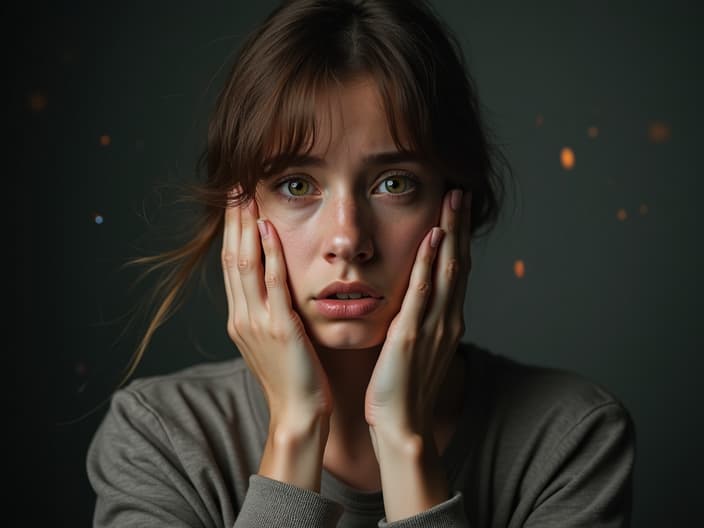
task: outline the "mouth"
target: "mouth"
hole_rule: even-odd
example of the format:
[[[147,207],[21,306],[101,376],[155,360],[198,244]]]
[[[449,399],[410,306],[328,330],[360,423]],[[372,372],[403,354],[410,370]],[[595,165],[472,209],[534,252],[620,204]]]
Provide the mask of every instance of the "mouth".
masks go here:
[[[314,305],[319,315],[323,316],[324,318],[336,320],[347,319],[361,319],[373,313],[383,305],[382,298],[377,298],[359,293],[339,293],[314,300]]]
[[[354,293],[343,293],[339,292],[337,293],[326,296],[324,299],[339,300],[357,300],[359,299],[374,298],[370,295],[358,292]]]
[[[374,288],[367,284],[359,281],[349,282],[335,281],[324,288],[315,298],[317,300],[330,300],[351,301],[370,298],[379,300],[383,298]]]

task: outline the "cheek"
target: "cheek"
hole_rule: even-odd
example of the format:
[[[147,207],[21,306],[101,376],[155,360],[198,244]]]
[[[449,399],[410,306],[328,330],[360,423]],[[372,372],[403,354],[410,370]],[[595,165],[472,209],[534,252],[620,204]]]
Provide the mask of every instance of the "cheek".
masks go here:
[[[434,210],[426,212],[428,213],[386,224],[378,240],[378,246],[383,252],[383,258],[387,266],[394,266],[394,275],[399,278],[399,287],[406,285],[416,259],[419,247],[424,238],[432,228],[438,224]]]
[[[306,236],[304,228],[300,225],[294,225],[269,217],[279,237],[281,243],[287,274],[287,282],[292,295],[292,300],[300,299],[299,294],[303,292],[302,281],[309,266],[311,261],[312,241],[310,236]]]

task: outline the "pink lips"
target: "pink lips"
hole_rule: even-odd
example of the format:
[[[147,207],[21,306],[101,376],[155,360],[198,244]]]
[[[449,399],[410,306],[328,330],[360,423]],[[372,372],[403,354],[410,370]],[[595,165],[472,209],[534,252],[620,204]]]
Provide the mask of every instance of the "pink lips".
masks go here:
[[[361,282],[346,282],[336,281],[325,287],[314,299],[315,306],[319,313],[323,316],[336,319],[357,318],[367,315],[377,309],[382,303],[383,297],[375,290],[370,286]],[[338,299],[334,298],[337,293],[345,294],[356,293],[364,296],[357,299]]]
[[[330,299],[316,299],[314,302],[316,308],[320,314],[326,317],[339,319],[350,318],[358,318],[367,315],[375,310],[381,303],[381,299],[369,297],[365,298],[344,300]]]

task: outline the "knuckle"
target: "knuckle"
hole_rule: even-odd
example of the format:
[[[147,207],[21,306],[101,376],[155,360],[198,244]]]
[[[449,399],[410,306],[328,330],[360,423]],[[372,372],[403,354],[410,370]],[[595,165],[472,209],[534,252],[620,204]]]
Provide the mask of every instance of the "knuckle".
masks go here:
[[[266,273],[264,281],[265,281],[265,285],[267,289],[272,289],[277,288],[280,284],[280,280],[277,274],[273,273]]]
[[[420,256],[420,262],[425,265],[430,266],[432,263],[434,259],[434,252],[431,250],[427,250],[429,251],[423,252]]]
[[[282,342],[286,342],[288,338],[289,333],[287,329],[282,325],[278,323],[273,323],[270,329],[271,336],[275,341]]]
[[[237,265],[238,269],[241,273],[245,273],[251,270],[252,268],[252,264],[250,260],[246,257],[240,257],[237,261]]]
[[[434,330],[435,336],[439,337],[440,338],[445,335],[445,321],[441,319],[441,320],[436,323]]]
[[[459,270],[459,261],[455,258],[451,258],[447,264],[445,271],[447,280],[452,281],[457,277]]]
[[[449,326],[449,336],[453,341],[459,340],[463,335],[465,331],[465,326],[463,318],[460,318],[453,320]]]
[[[404,333],[401,339],[402,344],[404,348],[409,349],[413,348],[418,341],[418,335],[417,331],[409,331]]]
[[[427,296],[430,290],[430,286],[429,282],[425,281],[421,281],[416,285],[415,289],[418,294],[423,297]]]
[[[236,322],[233,318],[229,318],[227,324],[227,332],[228,336],[231,340],[235,342],[239,341],[240,335],[237,330],[237,326]]]
[[[235,332],[239,335],[241,335],[242,331],[245,330],[244,326],[245,326],[241,317],[235,316],[234,320],[233,321],[233,327]]]
[[[234,267],[236,259],[235,254],[228,250],[223,250],[221,257],[222,264],[225,269],[230,269]]]

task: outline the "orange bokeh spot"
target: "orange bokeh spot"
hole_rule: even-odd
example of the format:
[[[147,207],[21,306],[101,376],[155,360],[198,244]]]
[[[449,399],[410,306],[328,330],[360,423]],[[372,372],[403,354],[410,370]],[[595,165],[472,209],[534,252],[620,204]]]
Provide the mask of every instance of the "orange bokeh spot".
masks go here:
[[[671,135],[671,127],[665,123],[660,121],[650,122],[648,129],[648,136],[649,140],[653,143],[662,143],[666,142],[670,139]]]
[[[46,96],[40,93],[34,93],[29,96],[29,105],[32,111],[39,112],[45,109],[48,103]]]
[[[588,137],[589,137],[593,139],[597,137],[598,137],[599,131],[598,127],[594,126],[590,126],[587,131]]]
[[[103,146],[109,146],[111,143],[111,137],[108,135],[104,135],[100,136],[100,144]]]
[[[525,265],[523,261],[519,259],[514,262],[514,273],[517,278],[523,278],[525,274]]]
[[[618,210],[617,215],[617,219],[621,221],[625,221],[627,218],[627,213],[625,209],[622,208]]]
[[[575,164],[575,155],[573,150],[568,147],[564,147],[561,151],[560,155],[560,159],[562,167],[567,170],[571,170]]]

